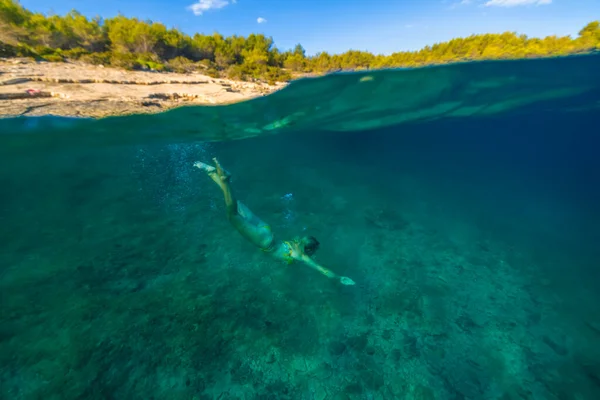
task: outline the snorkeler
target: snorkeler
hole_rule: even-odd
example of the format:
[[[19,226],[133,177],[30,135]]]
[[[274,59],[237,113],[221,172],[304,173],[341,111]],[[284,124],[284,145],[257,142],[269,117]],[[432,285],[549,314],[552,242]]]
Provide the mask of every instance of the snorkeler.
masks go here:
[[[355,283],[352,279],[338,275],[316,263],[310,256],[314,254],[318,248],[319,242],[313,237],[296,238],[289,241],[276,240],[269,226],[252,213],[243,203],[235,199],[230,186],[230,174],[222,168],[217,159],[213,158],[215,167],[199,162],[194,163],[195,167],[205,171],[216,184],[222,189],[225,199],[228,219],[231,223],[244,237],[267,253],[290,264],[295,260],[300,261],[331,279],[337,279],[344,285],[354,285]]]

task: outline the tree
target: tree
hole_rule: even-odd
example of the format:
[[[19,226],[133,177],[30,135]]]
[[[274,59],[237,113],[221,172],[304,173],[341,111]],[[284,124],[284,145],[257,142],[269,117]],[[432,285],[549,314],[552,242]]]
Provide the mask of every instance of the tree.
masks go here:
[[[26,25],[26,29],[31,33],[30,37],[34,43],[42,46],[49,47],[53,45],[53,37],[54,27],[51,22],[51,21],[41,14],[34,14],[28,20]]]
[[[301,44],[297,44],[294,49],[291,53],[288,52],[285,58],[284,64],[285,68],[291,69],[293,71],[304,71],[306,67],[307,61],[305,55],[305,50]]]
[[[326,72],[330,71],[331,67],[331,56],[326,52],[319,52],[313,60],[312,64],[313,66],[312,70],[319,72]]]
[[[31,16],[31,13],[23,8],[20,4],[11,0],[0,0],[0,41],[13,46],[16,46],[23,42],[28,40],[29,33],[25,27],[27,22]]]
[[[20,26],[24,25],[31,16],[31,13],[25,9],[17,2],[13,0],[0,0],[0,21],[15,26]]]
[[[588,23],[579,33],[580,36],[592,36],[600,34],[600,21],[595,21]]]
[[[215,61],[215,53],[217,46],[217,42],[213,36],[209,36],[205,35],[195,34],[191,41],[191,48],[190,50],[191,58],[195,60],[205,60]]]
[[[106,26],[108,34],[108,37],[112,50],[116,52],[128,53],[133,51],[133,32],[135,27],[136,21],[127,18],[121,15],[117,15],[119,16],[106,20]]]
[[[75,45],[84,49],[90,52],[104,51],[107,44],[107,39],[104,34],[102,27],[102,19],[99,17],[89,20],[74,9],[65,16],[64,20],[70,29],[75,39]]]
[[[305,58],[306,57],[305,50],[301,44],[297,44],[294,49],[293,52],[294,55],[297,55],[303,58]]]
[[[155,49],[155,46],[166,32],[166,27],[161,24],[153,24],[149,22],[145,22],[134,20],[135,22],[129,39],[132,45],[132,51],[136,53],[153,53]]]
[[[596,49],[600,49],[600,21],[593,21],[586,25],[579,33],[578,43],[583,51]]]
[[[364,51],[354,50],[332,55],[324,51],[308,57],[301,43],[286,52],[275,47],[273,39],[262,34],[251,34],[246,37],[236,35],[225,37],[217,32],[210,35],[196,33],[192,37],[174,28],[168,28],[163,24],[120,15],[104,20],[98,17],[91,19],[74,10],[63,16],[34,13],[24,8],[15,0],[0,0],[0,56],[35,55],[54,60],[85,55],[88,62],[116,65],[125,68],[147,67],[160,70],[166,67],[185,72],[198,67],[193,61],[200,62],[210,75],[229,74],[241,79],[249,77],[269,80],[288,79],[288,71],[325,73],[330,71],[401,67],[413,67],[469,60],[555,56],[600,50],[600,21],[592,21],[582,28],[577,38],[550,36],[543,38],[531,38],[513,33],[473,35],[427,46],[417,51],[396,52],[388,56],[374,54]]]
[[[305,68],[306,63],[306,59],[298,54],[293,54],[288,55],[285,60],[284,63],[284,67],[292,70],[293,71],[299,72],[304,70]]]
[[[189,55],[189,49],[191,45],[191,41],[189,37],[174,29],[170,29],[170,30],[163,32],[157,44],[157,52],[162,58],[167,59],[175,58],[180,55]]]

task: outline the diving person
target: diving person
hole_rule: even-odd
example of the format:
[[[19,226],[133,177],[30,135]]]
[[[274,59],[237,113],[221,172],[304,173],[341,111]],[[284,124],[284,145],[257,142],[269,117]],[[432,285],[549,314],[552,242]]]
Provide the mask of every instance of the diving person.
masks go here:
[[[315,262],[311,257],[319,247],[319,242],[312,236],[297,238],[287,241],[278,240],[274,236],[269,225],[262,221],[255,215],[241,202],[234,197],[230,184],[230,174],[224,170],[217,159],[213,158],[215,167],[201,162],[195,162],[194,166],[206,172],[209,176],[221,189],[224,195],[228,219],[241,235],[265,252],[289,264],[295,261],[300,261],[329,278],[338,280],[342,285],[355,285],[354,281],[348,277],[340,276]]]

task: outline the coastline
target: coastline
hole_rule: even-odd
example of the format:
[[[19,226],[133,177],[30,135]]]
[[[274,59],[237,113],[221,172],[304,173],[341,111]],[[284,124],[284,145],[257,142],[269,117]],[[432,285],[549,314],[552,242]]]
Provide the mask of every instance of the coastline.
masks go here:
[[[288,83],[278,83],[273,85],[257,82],[245,82],[211,77],[198,73],[185,74],[166,72],[130,71],[114,68],[78,63],[65,63],[38,62],[20,58],[0,59],[0,117],[55,115],[69,117],[90,117],[97,118],[129,114],[156,113],[184,105],[218,105],[235,103],[266,95],[285,87]]]

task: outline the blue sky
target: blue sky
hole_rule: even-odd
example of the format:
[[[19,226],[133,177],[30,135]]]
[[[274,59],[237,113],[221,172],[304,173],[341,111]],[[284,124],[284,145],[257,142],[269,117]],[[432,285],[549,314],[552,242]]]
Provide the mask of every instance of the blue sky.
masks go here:
[[[476,33],[514,31],[532,36],[561,35],[575,35],[586,23],[600,18],[600,0],[168,0],[21,0],[21,4],[32,11],[63,14],[74,8],[88,16],[110,17],[118,14],[161,22],[170,27],[176,27],[189,34],[219,32],[225,35],[259,33],[273,37],[279,49],[289,49],[300,42],[310,55],[323,50],[336,53],[351,49],[387,54],[397,51],[419,49],[426,45]]]

